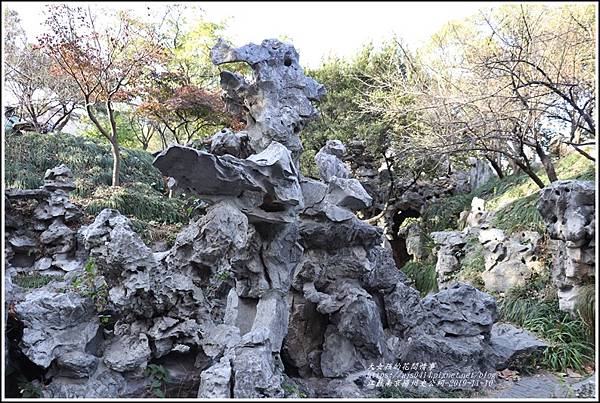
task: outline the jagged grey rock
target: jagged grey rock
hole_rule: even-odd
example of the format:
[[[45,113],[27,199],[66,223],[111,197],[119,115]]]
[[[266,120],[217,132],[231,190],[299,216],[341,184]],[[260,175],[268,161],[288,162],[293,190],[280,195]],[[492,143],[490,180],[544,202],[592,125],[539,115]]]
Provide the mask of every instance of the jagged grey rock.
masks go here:
[[[344,163],[341,158],[345,155],[346,149],[343,143],[338,140],[327,140],[326,145],[320,149],[315,156],[315,161],[318,168],[320,177],[324,182],[329,183],[333,177],[342,178],[350,178],[350,172]]]
[[[203,371],[201,375],[201,379],[197,397],[200,398],[210,398],[214,399],[219,398],[231,398],[231,388],[232,368],[228,357],[223,357],[218,363]]]
[[[439,289],[444,289],[455,283],[456,272],[460,269],[460,258],[464,252],[463,247],[467,244],[466,234],[458,231],[443,231],[441,232],[432,232],[430,235],[436,245],[437,251],[437,259],[436,266],[437,280]]]
[[[544,342],[538,339],[531,333],[507,323],[497,323],[492,327],[491,336],[491,347],[495,356],[497,370],[501,370],[507,368],[513,363],[517,362],[520,358],[526,357],[535,352],[540,352],[549,346]]]
[[[200,196],[221,200],[227,195],[238,204],[238,208],[259,220],[271,220],[275,222],[291,222],[289,210],[303,207],[303,199],[296,168],[292,162],[290,152],[281,143],[273,142],[260,153],[252,155],[246,159],[241,159],[228,155],[219,156],[203,151],[181,146],[172,146],[160,153],[153,163],[164,175],[175,178],[179,189],[188,190]],[[243,199],[238,196],[245,195]]]
[[[244,132],[233,132],[231,129],[225,128],[213,135],[210,139],[210,152],[215,155],[219,155],[219,156],[228,154],[241,159],[245,159],[252,153],[248,145],[248,135]]]
[[[106,366],[118,372],[132,371],[140,368],[145,369],[151,356],[151,351],[146,334],[142,333],[132,335],[128,334],[119,335],[109,344],[104,353],[103,359]]]
[[[487,161],[480,160],[474,157],[470,157],[468,161],[471,167],[469,174],[469,182],[471,190],[474,190],[480,187],[487,182],[496,175],[495,172]]]
[[[498,320],[498,314],[495,299],[490,295],[480,291],[468,284],[457,283],[436,294],[427,296],[423,300],[423,307],[428,311],[427,322],[431,324],[446,335],[457,336],[476,336],[483,335],[485,339],[489,339],[493,323]]]
[[[52,222],[52,223],[47,230],[41,233],[40,238],[41,243],[44,244],[50,253],[66,253],[73,250],[75,246],[75,232],[65,225],[60,218]]]
[[[233,392],[233,396],[237,397],[252,398],[279,398],[283,397],[284,393],[281,386],[282,376],[282,368],[273,358],[271,350],[268,346],[261,345],[255,346],[245,346],[235,347],[235,352],[232,360],[234,372]]]
[[[136,397],[144,396],[150,385],[150,379],[128,374],[122,374],[108,368],[100,361],[97,368],[89,378],[74,379],[69,377],[59,376],[53,378],[49,385],[42,388],[42,397],[47,398],[59,398],[63,399],[86,398],[113,398]]]
[[[24,353],[32,362],[47,369],[55,358],[74,351],[85,351],[86,346],[97,334],[99,327],[98,317],[92,301],[72,292],[62,293],[51,292],[41,289],[27,294],[24,300],[15,306],[15,311],[24,324],[22,344]]]
[[[325,88],[313,79],[304,75],[303,69],[299,64],[298,55],[293,46],[275,39],[266,39],[260,45],[250,44],[235,49],[221,39],[211,51],[211,59],[215,65],[242,61],[248,63],[254,71],[254,81],[249,83],[240,75],[226,71],[221,73],[221,84],[226,92],[225,102],[229,109],[245,116],[247,124],[246,128],[252,149],[258,152],[265,150],[273,140],[279,142],[292,152],[293,161],[297,162],[303,148],[298,134],[310,120],[317,116],[317,111],[311,103],[322,98],[325,93]]]
[[[58,376],[62,376],[70,378],[89,378],[94,373],[98,366],[99,361],[97,357],[91,354],[86,353],[82,351],[70,351],[58,357],[56,361]]]
[[[51,191],[59,190],[70,191],[76,188],[75,184],[73,180],[73,175],[70,169],[64,164],[59,165],[59,166],[49,169],[45,172],[43,189]]]
[[[486,290],[497,292],[505,292],[509,289],[518,286],[524,286],[534,273],[541,273],[544,269],[543,261],[538,259],[542,237],[539,233],[532,231],[524,231],[507,236],[503,231],[496,229],[489,229],[480,231],[478,238],[484,249],[485,269],[481,274]]]
[[[552,270],[553,283],[558,287],[559,306],[561,310],[574,312],[580,292],[584,285],[593,283],[595,276],[594,268],[595,262],[595,182],[589,181],[568,180],[555,182],[542,190],[537,208],[545,223],[547,232],[552,240],[558,241],[557,245],[552,246],[555,251]]]
[[[334,205],[352,210],[360,210],[371,206],[372,200],[371,196],[367,193],[358,180],[345,178],[332,177],[330,181],[325,200]]]

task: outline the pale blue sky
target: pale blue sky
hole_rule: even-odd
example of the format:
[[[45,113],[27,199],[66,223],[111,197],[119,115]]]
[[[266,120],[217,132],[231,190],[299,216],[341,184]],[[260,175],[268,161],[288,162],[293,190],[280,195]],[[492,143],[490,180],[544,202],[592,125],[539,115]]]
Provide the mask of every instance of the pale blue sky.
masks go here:
[[[236,45],[242,45],[249,42],[259,42],[266,38],[285,35],[291,38],[301,57],[301,64],[307,67],[317,67],[322,58],[330,54],[345,56],[353,54],[363,44],[371,40],[377,43],[390,38],[395,34],[404,39],[410,48],[415,49],[421,45],[448,21],[468,16],[480,9],[499,5],[499,3],[481,2],[276,2],[201,2],[193,2],[204,9],[209,20],[220,21],[230,16],[226,32]],[[44,2],[3,2],[3,7],[10,7],[19,13],[29,36],[33,38],[39,34],[44,17],[42,13]],[[127,7],[143,11],[147,5],[151,7],[159,3],[125,2],[102,2],[102,6]]]

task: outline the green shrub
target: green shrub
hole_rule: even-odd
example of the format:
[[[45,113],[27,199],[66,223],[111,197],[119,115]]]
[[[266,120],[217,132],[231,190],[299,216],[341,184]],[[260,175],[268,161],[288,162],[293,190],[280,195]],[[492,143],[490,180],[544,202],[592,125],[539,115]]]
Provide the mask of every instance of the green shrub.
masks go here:
[[[421,296],[425,296],[431,291],[437,291],[437,275],[435,267],[435,262],[425,261],[408,261],[401,269],[412,281],[416,289],[420,291]]]
[[[188,219],[185,209],[183,200],[179,198],[168,198],[154,190],[152,187],[144,183],[137,182],[133,184],[114,188],[109,186],[99,187],[87,200],[81,200],[87,214],[95,215],[106,208],[117,209],[122,215],[132,216],[140,220],[151,221],[155,221],[165,223],[187,223]]]
[[[113,160],[109,145],[99,140],[61,133],[53,134],[28,133],[18,136],[6,136],[5,141],[5,179],[6,187],[13,188],[35,188],[43,185],[43,177],[46,170],[64,163],[72,170],[77,188],[73,193],[76,196],[85,197],[91,194],[100,186],[110,186],[112,182],[112,168]],[[121,183],[143,182],[159,192],[165,191],[161,173],[152,166],[153,157],[147,151],[122,148],[121,153],[122,158],[120,172]]]
[[[93,258],[89,257],[84,266],[83,272],[77,277],[72,280],[71,284],[72,290],[84,297],[92,299],[98,312],[104,311],[108,305],[108,285],[104,282],[98,286],[96,282],[99,276],[95,262]]]
[[[149,377],[151,382],[150,387],[150,391],[155,397],[164,398],[166,391],[166,384],[169,380],[169,376],[168,372],[162,365],[152,364],[148,364],[147,368],[144,370],[145,375]]]

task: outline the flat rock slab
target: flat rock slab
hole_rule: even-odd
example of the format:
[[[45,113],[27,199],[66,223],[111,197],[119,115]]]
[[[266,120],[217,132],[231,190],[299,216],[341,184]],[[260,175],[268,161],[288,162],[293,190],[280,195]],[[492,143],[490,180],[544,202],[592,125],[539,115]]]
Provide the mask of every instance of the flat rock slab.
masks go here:
[[[484,398],[508,398],[512,399],[529,398],[560,398],[575,397],[572,388],[569,384],[574,383],[575,379],[569,378],[564,379],[550,373],[544,372],[529,376],[525,376],[516,381],[504,380],[500,380],[496,389],[485,394]]]

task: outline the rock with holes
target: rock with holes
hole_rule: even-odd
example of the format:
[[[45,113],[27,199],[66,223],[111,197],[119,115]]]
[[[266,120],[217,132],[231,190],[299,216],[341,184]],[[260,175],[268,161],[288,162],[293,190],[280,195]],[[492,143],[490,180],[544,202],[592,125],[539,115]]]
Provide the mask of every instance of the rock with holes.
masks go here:
[[[253,70],[255,79],[251,84],[238,74],[227,71],[221,72],[221,84],[226,93],[225,102],[229,109],[240,114],[245,110],[246,130],[251,148],[257,152],[265,150],[272,141],[277,141],[291,151],[293,160],[297,163],[303,148],[298,134],[309,121],[317,116],[317,111],[311,102],[320,100],[325,94],[325,87],[306,75],[298,62],[299,57],[293,46],[275,39],[266,39],[260,45],[250,44],[237,48],[230,47],[225,41],[219,41],[211,51],[211,58],[214,64],[219,65],[234,62],[247,62]]]
[[[561,310],[573,312],[576,308],[581,291],[586,284],[593,284],[595,276],[595,186],[594,181],[585,181],[571,180],[569,181],[557,181],[542,190],[537,208],[546,225],[546,229],[550,237],[554,242],[550,246],[554,251],[553,256],[552,275],[554,283],[558,289],[559,305]]]
[[[23,301],[19,302],[15,307],[16,314],[24,324],[22,343],[22,352],[34,363],[45,368],[49,367],[53,360],[65,354],[75,352],[84,352],[88,343],[96,336],[99,328],[98,316],[91,300],[84,298],[73,292],[62,293],[50,292],[44,289],[39,289],[26,295]]]
[[[58,253],[66,253],[72,251],[75,247],[76,240],[75,237],[75,232],[65,225],[60,218],[54,221],[48,228],[48,229],[41,233],[40,238],[41,243],[47,248],[47,252],[51,254]]]
[[[479,241],[483,246],[484,250],[485,268],[481,275],[487,290],[495,292],[504,292],[514,287],[524,286],[535,273],[541,274],[544,269],[543,261],[537,259],[541,252],[542,236],[534,231],[517,232],[508,236],[502,231],[497,229],[489,229],[479,232]]]
[[[483,336],[488,340],[494,322],[498,319],[495,299],[488,294],[482,292],[467,284],[457,283],[452,286],[433,295],[428,296],[422,300],[423,307],[427,312],[426,321],[445,334],[455,336]]]
[[[430,364],[430,371],[426,381],[443,378],[459,378],[471,373],[481,373],[495,376],[495,365],[498,358],[494,353],[491,344],[492,327],[498,316],[494,298],[466,284],[458,283],[433,295],[428,296],[421,301],[422,311],[417,307],[416,312],[422,312],[423,318],[415,324],[407,322],[409,327],[404,329],[404,334],[393,347],[394,358],[401,362],[424,362]],[[443,390],[452,389],[468,389],[474,387],[467,385],[452,385],[447,383],[438,386]]]
[[[132,230],[130,221],[116,210],[104,209],[88,227],[82,232],[86,248],[89,252],[99,273],[105,277],[109,288],[109,300],[117,307],[122,310],[149,317],[153,315],[154,309],[151,305],[149,294],[151,283],[151,273],[157,269],[158,264],[150,248],[145,245],[139,236]]]

